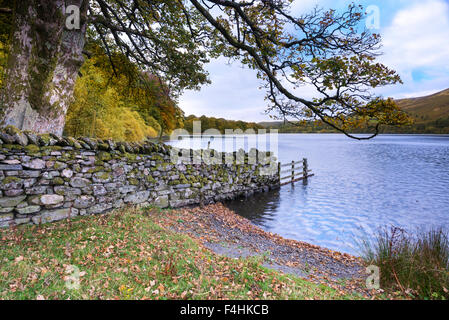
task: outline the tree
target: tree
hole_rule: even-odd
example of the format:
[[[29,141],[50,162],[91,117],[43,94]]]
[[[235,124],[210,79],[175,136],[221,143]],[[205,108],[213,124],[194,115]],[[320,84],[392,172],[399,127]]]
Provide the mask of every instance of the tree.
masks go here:
[[[83,61],[82,52],[84,45],[87,22],[87,1],[72,1],[79,6],[81,13],[81,23],[79,29],[69,30],[65,27],[65,20],[62,11],[65,6],[64,1],[39,1],[25,0],[15,2],[13,28],[13,36],[11,40],[9,56],[6,69],[6,79],[2,87],[1,98],[4,125],[10,124],[22,129],[29,129],[39,132],[51,132],[61,134],[64,123],[64,118],[72,93],[78,71]]]
[[[275,117],[283,119],[291,118],[302,121],[318,119],[350,137],[361,140],[372,138],[378,134],[381,125],[402,125],[409,122],[408,116],[402,112],[392,99],[383,99],[371,93],[371,88],[399,83],[402,79],[393,71],[376,61],[380,44],[380,36],[363,29],[362,24],[366,16],[362,7],[351,4],[345,12],[339,13],[334,10],[325,11],[317,9],[310,13],[297,17],[292,16],[289,10],[291,1],[268,0],[254,1],[207,0],[190,0],[192,4],[222,36],[222,45],[226,47],[225,53],[230,57],[238,59],[251,68],[258,71],[258,77],[265,80],[267,92],[266,98],[270,104],[267,112],[275,113]],[[304,84],[312,85],[316,92],[316,99],[308,100],[297,95],[294,90]],[[349,133],[352,128],[361,127],[372,127],[373,134],[366,138],[359,138]],[[214,8],[222,14],[211,14],[210,8]]]
[[[208,46],[205,41],[201,41],[201,21],[197,19],[198,13],[189,13],[181,2],[169,0],[147,1],[93,0],[15,0],[15,7],[0,14],[13,14],[13,31],[10,43],[10,52],[6,68],[6,81],[0,93],[3,125],[14,125],[21,129],[62,134],[67,110],[72,100],[75,81],[84,59],[83,52],[87,36],[101,40],[106,51],[110,53],[116,48],[143,69],[167,83],[173,95],[185,88],[194,89],[208,81],[207,75],[202,66],[207,60],[207,53],[202,49]],[[74,5],[79,8],[80,18],[79,28],[68,28],[66,23],[70,15],[65,13],[69,5]],[[192,37],[190,30],[197,33],[197,37]]]
[[[265,81],[269,106],[267,111],[276,117],[300,120],[318,119],[350,137],[357,138],[349,133],[355,126],[371,126],[375,137],[381,125],[398,125],[406,123],[408,119],[391,99],[386,100],[371,93],[372,88],[399,83],[400,79],[397,73],[376,61],[381,37],[361,28],[365,15],[361,6],[350,5],[345,12],[315,10],[296,18],[290,11],[291,0],[131,0],[93,0],[63,1],[25,0],[16,2],[13,37],[7,71],[7,81],[3,91],[4,124],[13,124],[22,128],[61,133],[68,102],[73,91],[73,83],[80,65],[86,32],[94,38],[101,40],[108,54],[114,45],[142,68],[166,82],[170,91],[196,87],[208,81],[202,65],[211,57],[221,54],[241,62],[258,71],[258,76]],[[64,25],[64,8],[68,3],[78,5],[81,13],[80,30],[67,30]],[[296,94],[295,89],[305,83],[316,89],[316,99],[308,100]]]
[[[80,71],[82,75],[75,84],[74,101],[68,108],[64,133],[70,136],[80,136],[127,141],[141,141],[148,137],[157,137],[161,127],[156,120],[146,113],[141,113],[140,109],[144,111],[152,107],[149,100],[144,98],[151,93],[140,86],[139,71],[127,58],[120,54],[114,54],[111,58],[116,66],[117,77],[114,75],[107,57],[101,48],[94,44],[88,44],[88,50],[93,54],[83,65]]]
[[[71,135],[91,135],[104,138],[107,133],[110,137],[143,140],[142,134],[122,135],[123,128],[110,124],[110,132],[106,131],[95,125],[94,118],[97,122],[102,121],[107,126],[105,118],[124,118],[121,112],[109,112],[113,110],[119,111],[123,109],[116,107],[121,104],[125,108],[135,112],[139,115],[139,119],[134,119],[137,123],[143,120],[146,126],[151,128],[151,133],[146,136],[157,136],[157,133],[170,134],[172,130],[183,126],[183,114],[175,102],[170,98],[168,87],[153,75],[142,71],[124,55],[119,52],[112,52],[109,57],[96,42],[90,41],[85,48],[90,54],[80,71],[82,75],[77,81],[74,94],[75,100],[70,106],[67,113],[65,129],[64,133]],[[102,97],[110,88],[117,93],[117,99],[111,101],[113,105],[105,104],[106,100]],[[95,126],[96,130],[91,129]]]

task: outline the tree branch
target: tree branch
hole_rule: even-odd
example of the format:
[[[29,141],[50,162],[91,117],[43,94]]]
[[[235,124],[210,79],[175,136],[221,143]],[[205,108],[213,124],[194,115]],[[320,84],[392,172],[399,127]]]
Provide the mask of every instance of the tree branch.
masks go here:
[[[0,14],[12,14],[13,12],[13,10],[9,8],[0,8]]]

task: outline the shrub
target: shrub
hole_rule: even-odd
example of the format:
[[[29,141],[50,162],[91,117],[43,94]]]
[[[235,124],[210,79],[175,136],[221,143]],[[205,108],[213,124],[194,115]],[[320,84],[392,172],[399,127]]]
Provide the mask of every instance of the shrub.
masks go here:
[[[366,242],[363,251],[363,257],[370,264],[377,265],[380,269],[380,274],[381,286],[386,289],[400,290],[404,293],[417,299],[449,299],[449,247],[448,234],[442,229],[435,229],[423,232],[417,232],[410,234],[399,228],[392,227],[380,230],[373,242]]]

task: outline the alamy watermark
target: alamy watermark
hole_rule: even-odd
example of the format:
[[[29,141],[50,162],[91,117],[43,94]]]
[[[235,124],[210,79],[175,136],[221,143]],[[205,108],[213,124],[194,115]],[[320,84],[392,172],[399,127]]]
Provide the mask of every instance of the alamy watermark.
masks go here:
[[[66,288],[70,290],[78,290],[80,287],[80,269],[76,266],[72,265],[68,265],[70,266],[67,266],[65,271],[66,271],[67,276],[64,277],[65,283]]]
[[[380,288],[380,270],[379,266],[371,265],[366,268],[366,273],[369,275],[366,280],[366,287],[371,290],[373,289],[375,290],[379,290]]]
[[[80,10],[79,6],[75,5],[70,5],[65,8],[64,14],[69,16],[66,19],[66,28],[69,30],[80,30]],[[380,29],[380,19],[381,15],[379,6],[375,5],[369,5],[366,9],[366,28],[370,30],[376,29]]]
[[[366,22],[366,28],[370,30],[376,29],[380,29],[380,16],[381,18],[380,10],[379,6],[375,5],[371,5],[366,8],[366,15],[367,13]]]
[[[201,121],[193,121],[193,132],[191,133],[184,129],[178,129],[174,130],[169,139],[173,141],[185,139],[188,145],[183,148],[175,147],[170,150],[170,159],[173,164],[200,164],[204,163],[210,165],[239,165],[243,164],[252,165],[260,165],[259,175],[272,175],[276,173],[278,169],[277,154],[278,156],[278,130],[272,130],[260,129],[256,131],[253,129],[248,129],[244,131],[240,129],[226,129],[224,135],[217,129],[209,129],[201,132]],[[211,148],[216,146],[218,150]]]
[[[78,6],[74,5],[70,5],[65,8],[65,10],[64,14],[69,16],[66,19],[65,25],[68,30],[79,30],[80,28],[80,9]]]

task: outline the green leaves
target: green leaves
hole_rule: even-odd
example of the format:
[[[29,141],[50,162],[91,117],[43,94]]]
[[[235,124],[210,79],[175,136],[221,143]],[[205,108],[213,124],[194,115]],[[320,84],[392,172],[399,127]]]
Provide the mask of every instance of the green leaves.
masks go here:
[[[136,0],[128,2],[120,0],[97,0],[92,2],[91,14],[93,23],[92,34],[96,40],[102,40],[103,46],[107,47],[112,45],[109,39],[113,39],[113,46],[117,48],[133,62],[137,63],[140,67],[163,79],[170,87],[170,93],[174,98],[185,89],[198,89],[201,84],[208,83],[208,74],[202,67],[208,60],[208,52],[216,52],[217,49],[213,42],[213,33],[199,13],[193,10],[182,1],[161,0],[155,1],[144,1]]]
[[[289,5],[290,1],[237,2],[212,0],[204,1],[191,0],[191,2],[221,34],[229,56],[240,59],[249,68],[258,70],[258,78],[264,79],[267,92],[266,100],[271,101],[267,112],[276,112],[279,119],[292,118],[299,121],[318,119],[350,137],[355,138],[348,131],[354,125],[360,125],[361,121],[370,122],[375,121],[373,136],[378,133],[379,126],[385,123],[400,125],[405,122],[405,115],[388,103],[382,103],[374,110],[367,105],[379,99],[371,91],[377,87],[401,83],[400,77],[392,70],[378,62],[380,43],[380,36],[363,29],[365,14],[362,7],[351,3],[345,11],[315,9],[298,17],[292,15]],[[295,88],[308,85],[316,91],[313,99],[307,99],[299,95]],[[205,3],[212,4],[219,4],[222,14],[217,18],[207,13]],[[309,109],[312,114],[309,118],[303,108]],[[389,117],[385,116],[389,112],[394,112]],[[367,114],[371,116],[369,120]]]

